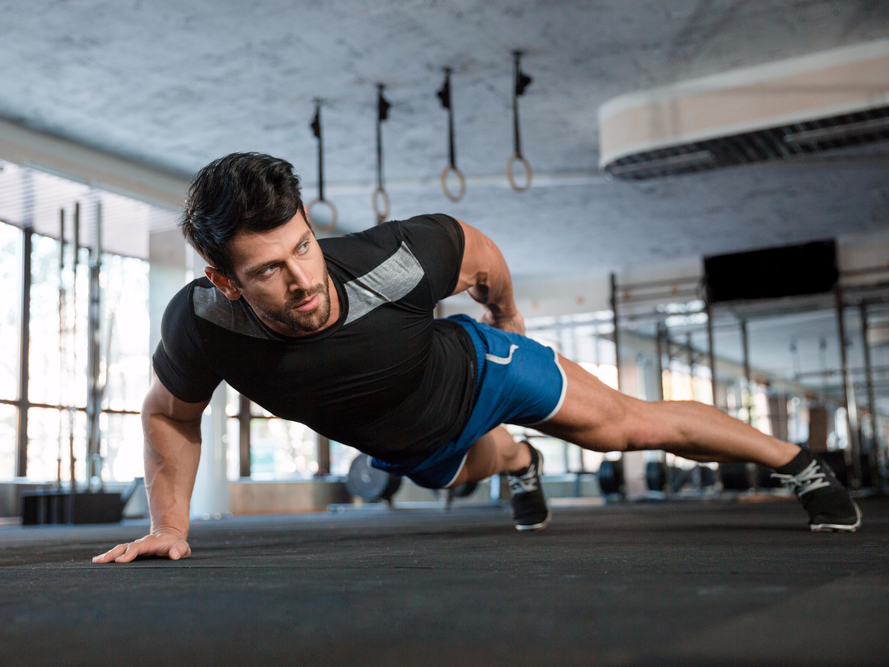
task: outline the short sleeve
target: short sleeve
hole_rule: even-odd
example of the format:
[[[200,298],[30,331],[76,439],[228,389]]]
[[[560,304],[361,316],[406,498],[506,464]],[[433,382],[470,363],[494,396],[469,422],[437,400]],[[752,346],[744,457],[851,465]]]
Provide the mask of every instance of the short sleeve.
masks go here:
[[[191,302],[192,284],[182,289],[169,303],[164,313],[161,328],[161,340],[153,357],[153,366],[158,378],[171,394],[186,402],[197,403],[209,400],[222,378],[218,376],[209,363],[198,332],[195,325],[195,318]]]
[[[439,301],[451,295],[458,284],[465,243],[463,231],[459,223],[452,217],[442,214],[434,214],[414,217],[399,223],[401,234],[411,251],[423,267],[435,302]]]

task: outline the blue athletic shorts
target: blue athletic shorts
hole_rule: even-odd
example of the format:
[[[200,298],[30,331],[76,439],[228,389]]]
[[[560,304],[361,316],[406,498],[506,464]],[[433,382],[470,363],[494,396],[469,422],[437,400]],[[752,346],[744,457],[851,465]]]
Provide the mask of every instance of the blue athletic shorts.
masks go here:
[[[478,374],[475,403],[466,426],[460,436],[429,455],[418,456],[395,464],[372,458],[371,462],[374,467],[398,475],[406,476],[420,486],[435,489],[447,487],[461,471],[470,447],[482,436],[501,424],[507,423],[523,426],[532,426],[546,422],[558,412],[564,400],[567,382],[555,351],[522,335],[502,331],[476,321],[464,314],[448,318],[464,327],[472,339],[476,350]]]

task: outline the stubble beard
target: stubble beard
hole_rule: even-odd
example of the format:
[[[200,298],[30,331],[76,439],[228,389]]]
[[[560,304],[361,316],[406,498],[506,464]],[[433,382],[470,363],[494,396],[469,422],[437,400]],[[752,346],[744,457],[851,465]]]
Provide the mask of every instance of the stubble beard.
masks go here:
[[[302,291],[291,297],[281,309],[272,309],[258,304],[254,307],[257,312],[266,318],[283,325],[301,334],[308,334],[316,332],[328,322],[331,311],[331,305],[327,274],[326,269],[321,284],[309,291]],[[317,294],[321,295],[320,303],[312,312],[298,312],[294,307]]]

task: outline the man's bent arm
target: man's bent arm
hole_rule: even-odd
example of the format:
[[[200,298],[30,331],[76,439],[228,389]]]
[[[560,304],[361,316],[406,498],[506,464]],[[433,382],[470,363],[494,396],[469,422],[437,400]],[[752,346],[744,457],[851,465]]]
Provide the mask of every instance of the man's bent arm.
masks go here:
[[[145,439],[144,452],[145,474],[151,520],[151,533],[135,542],[120,545],[93,560],[98,563],[112,562],[128,562],[140,555],[164,556],[174,559],[190,556],[190,548],[187,543],[190,501],[199,462],[201,439],[200,431],[201,415],[209,401],[198,403],[187,403],[176,398],[155,378],[143,403],[142,418]]]
[[[515,304],[511,276],[505,260],[496,244],[478,230],[463,222],[458,220],[464,234],[464,251],[458,283],[453,293],[467,291],[472,298],[483,305],[487,311],[481,321],[498,328],[524,334],[524,321]]]

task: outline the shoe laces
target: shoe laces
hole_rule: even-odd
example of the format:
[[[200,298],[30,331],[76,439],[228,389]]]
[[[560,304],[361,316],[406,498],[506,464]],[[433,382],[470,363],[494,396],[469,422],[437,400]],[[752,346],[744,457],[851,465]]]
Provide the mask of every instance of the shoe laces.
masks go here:
[[[812,491],[822,488],[829,487],[830,483],[826,480],[827,474],[819,465],[817,461],[813,460],[803,471],[796,475],[792,475],[773,473],[771,476],[778,479],[784,484],[788,486],[792,486],[798,497],[800,497]]]
[[[538,489],[536,466],[533,462],[526,473],[520,476],[509,474],[507,476],[511,492],[514,494],[532,492]]]

